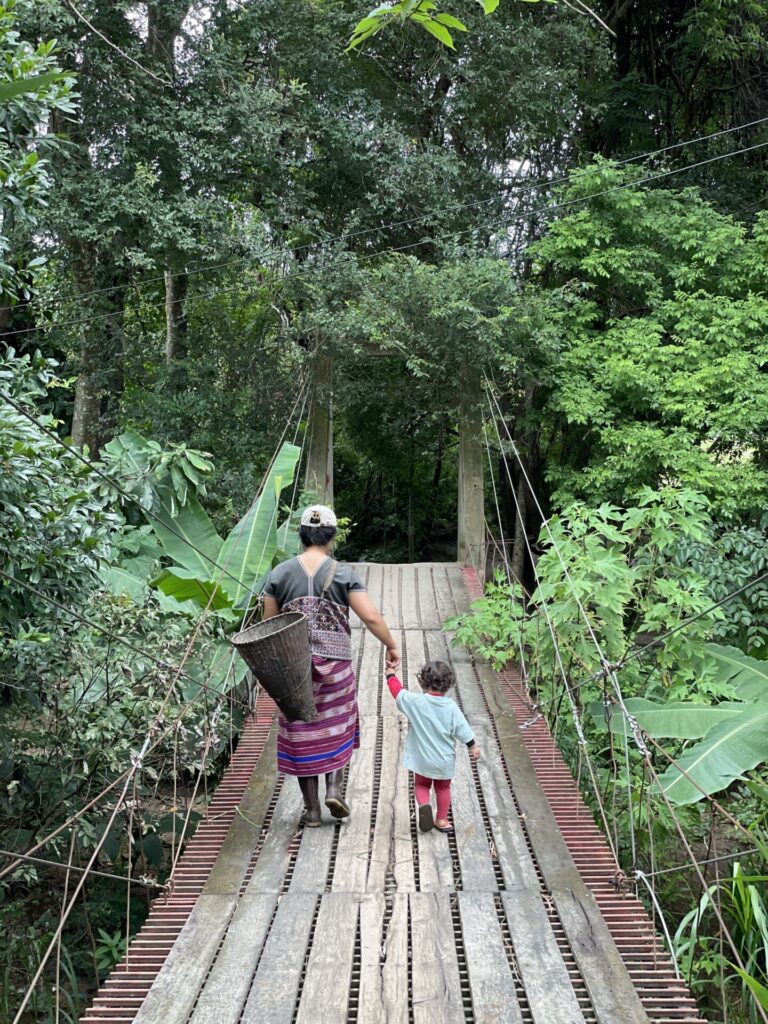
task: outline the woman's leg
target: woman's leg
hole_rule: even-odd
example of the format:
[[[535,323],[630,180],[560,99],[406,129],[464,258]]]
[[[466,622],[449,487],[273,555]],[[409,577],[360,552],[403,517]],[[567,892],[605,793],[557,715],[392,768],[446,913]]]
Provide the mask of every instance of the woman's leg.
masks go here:
[[[319,798],[318,783],[318,776],[299,776],[298,781],[304,800],[306,809],[305,824],[309,827],[318,827],[321,823],[321,810]]]
[[[437,808],[436,821],[437,827],[445,827],[448,823],[447,816],[451,802],[451,795],[450,791],[451,783],[450,779],[434,780]]]

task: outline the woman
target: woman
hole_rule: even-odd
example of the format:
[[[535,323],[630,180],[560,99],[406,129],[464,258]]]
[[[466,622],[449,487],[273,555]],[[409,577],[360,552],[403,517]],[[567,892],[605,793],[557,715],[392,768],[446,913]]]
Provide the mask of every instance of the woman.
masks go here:
[[[386,646],[386,671],[393,671],[400,665],[400,654],[383,617],[367,596],[364,584],[348,564],[333,562],[330,553],[337,530],[336,516],[328,506],[314,505],[303,511],[299,532],[304,552],[276,567],[269,575],[264,592],[264,618],[296,610],[307,616],[312,657],[312,685],[319,717],[311,723],[289,722],[280,714],[279,720],[277,752],[279,772],[297,776],[306,808],[305,824],[310,827],[320,826],[321,816],[318,783],[320,773],[326,775],[325,803],[334,818],[348,817],[350,811],[341,791],[344,766],[350,761],[354,749],[360,746],[356,683],[352,660],[349,612],[350,606],[373,635]]]

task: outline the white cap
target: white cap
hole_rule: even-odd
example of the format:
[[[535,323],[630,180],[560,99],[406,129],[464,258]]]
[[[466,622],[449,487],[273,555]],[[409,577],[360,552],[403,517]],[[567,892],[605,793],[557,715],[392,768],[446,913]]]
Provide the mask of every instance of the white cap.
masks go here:
[[[304,510],[301,517],[301,525],[312,527],[337,527],[337,518],[333,511],[329,507],[322,505],[312,505]]]

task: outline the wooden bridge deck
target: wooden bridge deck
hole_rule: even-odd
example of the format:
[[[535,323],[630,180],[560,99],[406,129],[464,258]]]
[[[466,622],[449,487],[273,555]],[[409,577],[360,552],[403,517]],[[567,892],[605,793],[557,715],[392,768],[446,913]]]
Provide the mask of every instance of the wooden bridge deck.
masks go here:
[[[383,685],[381,646],[357,624],[354,633],[363,744],[352,760],[345,787],[353,815],[341,824],[326,816],[321,829],[301,828],[299,786],[276,773],[273,729],[253,770],[239,788],[239,807],[223,810],[226,835],[207,832],[204,821],[181,863],[191,872],[132,944],[129,958],[112,975],[83,1022],[135,1021],[141,1024],[348,1024],[433,1024],[473,1021],[484,1024],[639,1024],[646,1021],[691,1024],[699,1020],[687,989],[677,981],[639,901],[609,888],[616,865],[569,777],[564,792],[572,793],[557,819],[544,792],[565,773],[545,729],[523,739],[500,680],[460,651],[450,650],[440,629],[443,619],[467,607],[469,598],[459,565],[361,566],[371,594],[399,636],[404,657],[403,678],[415,687],[415,672],[427,657],[452,661],[459,683],[454,693],[476,733],[484,757],[476,766],[459,750],[453,793],[454,836],[417,832],[407,772],[399,766],[407,726]],[[243,773],[243,754],[231,771]]]

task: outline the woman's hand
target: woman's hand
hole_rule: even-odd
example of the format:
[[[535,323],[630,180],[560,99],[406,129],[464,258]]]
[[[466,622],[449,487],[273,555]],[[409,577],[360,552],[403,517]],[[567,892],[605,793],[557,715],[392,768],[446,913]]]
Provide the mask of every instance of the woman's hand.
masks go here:
[[[387,672],[395,672],[400,667],[401,661],[401,656],[397,646],[387,647],[387,651],[385,661],[385,668]]]

